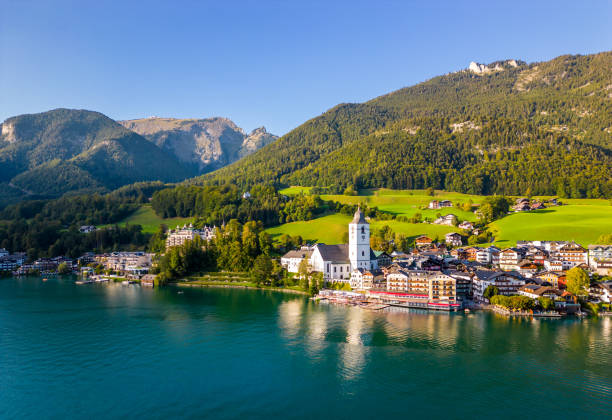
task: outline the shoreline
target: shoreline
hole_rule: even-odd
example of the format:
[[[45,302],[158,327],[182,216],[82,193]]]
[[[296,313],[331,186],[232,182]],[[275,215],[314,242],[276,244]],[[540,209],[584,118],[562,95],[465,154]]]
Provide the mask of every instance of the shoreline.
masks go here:
[[[203,287],[226,288],[244,289],[259,290],[267,290],[279,292],[309,296],[308,292],[293,289],[289,289],[280,287],[261,287],[246,285],[231,284],[227,283],[228,284],[220,283],[218,284],[208,283],[174,282],[172,283],[168,283],[167,286],[178,287]]]

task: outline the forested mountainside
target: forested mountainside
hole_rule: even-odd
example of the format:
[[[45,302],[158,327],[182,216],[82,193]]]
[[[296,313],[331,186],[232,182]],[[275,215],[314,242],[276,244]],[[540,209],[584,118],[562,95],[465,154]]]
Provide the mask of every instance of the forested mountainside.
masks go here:
[[[178,182],[220,167],[252,152],[277,139],[262,127],[247,134],[228,119],[183,120],[155,118],[140,120],[125,121],[120,124],[100,113],[86,110],[57,109],[43,113],[23,115],[9,118],[0,125],[0,207],[24,199],[57,197],[67,193],[107,192],[135,182],[148,181]]]
[[[124,121],[119,121],[123,126],[141,135],[166,151],[172,154],[183,164],[192,167],[199,173],[206,173],[224,166],[237,160],[276,140],[278,137],[268,133],[263,126],[248,134],[229,119],[219,117],[203,119],[182,119],[151,117],[149,118]]]
[[[70,191],[105,191],[114,189],[126,184],[147,180],[180,181],[196,173],[184,167],[173,155],[163,151],[152,143],[100,113],[82,110],[57,109],[48,112],[12,117],[3,122],[0,138],[0,181],[3,189],[28,195],[58,196]]]
[[[612,51],[586,56],[562,56],[547,62],[529,64],[513,60],[502,61],[449,74],[379,97],[362,104],[341,104],[295,129],[275,142],[231,165],[199,178],[194,182],[218,184],[230,182],[245,188],[256,183],[269,182],[279,185],[319,186],[337,192],[347,187],[435,188],[482,194],[523,194],[529,190],[534,194],[557,194],[575,197],[612,197]]]

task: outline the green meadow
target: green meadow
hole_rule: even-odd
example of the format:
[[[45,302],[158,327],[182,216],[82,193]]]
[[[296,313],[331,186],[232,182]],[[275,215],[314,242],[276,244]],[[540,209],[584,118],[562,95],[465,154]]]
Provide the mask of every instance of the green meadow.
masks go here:
[[[515,246],[517,240],[573,240],[585,246],[596,243],[599,236],[605,233],[612,233],[612,206],[608,200],[594,199],[562,199],[566,205],[535,211],[512,214],[494,222],[489,226],[495,237],[495,245],[501,247]],[[424,209],[432,199],[464,203],[471,199],[474,204],[479,204],[485,197],[451,192],[436,191],[434,198],[422,190],[397,190],[379,189],[361,191],[359,196],[331,195],[322,195],[323,199],[349,204],[366,203],[370,206],[375,206],[384,211],[409,217],[419,212],[425,217],[434,219],[437,213],[445,214],[453,213],[461,220],[476,221],[475,214],[454,207],[437,210]],[[294,222],[265,229],[277,240],[281,234],[298,235],[308,241],[332,244],[342,242],[351,217],[340,214],[330,214],[312,220]],[[442,238],[446,233],[459,230],[453,227],[422,223],[415,224],[402,222],[396,220],[382,221],[372,220],[372,230],[378,230],[384,225],[388,225],[395,232],[403,233],[410,238],[427,235],[433,238]],[[192,222],[192,218],[176,218],[164,219],[156,215],[150,205],[144,205],[118,224],[140,224],[146,233],[155,233],[162,223],[171,228]],[[284,194],[291,195],[310,192],[308,187],[291,187],[280,192]]]
[[[446,208],[435,210],[426,209],[431,200],[449,200],[455,203],[457,202],[464,203],[471,199],[474,204],[478,204],[483,200],[483,196],[463,194],[454,192],[436,191],[434,196],[429,196],[425,190],[404,190],[374,189],[372,190],[361,190],[358,196],[336,195],[321,195],[322,200],[329,200],[339,202],[345,204],[355,204],[364,203],[371,207],[377,207],[381,210],[387,212],[400,216],[412,217],[416,213],[421,213],[424,218],[435,219],[437,214],[445,215],[451,213],[456,215],[461,221],[465,220],[476,221],[476,216],[471,212],[467,212],[457,208]],[[310,188],[306,187],[290,187],[279,192],[286,195],[294,195],[302,193],[308,194]]]
[[[330,244],[342,243],[344,236],[347,232],[347,225],[351,221],[352,217],[340,214],[333,214],[306,221],[293,222],[265,229],[274,239],[278,239],[282,234],[287,234],[293,236],[300,236],[305,240],[309,242],[320,242]],[[421,223],[415,224],[400,222],[394,220],[384,221],[379,221],[373,220],[371,223],[371,230],[380,230],[382,226],[387,225],[395,232],[404,233],[407,237],[414,238],[424,234],[434,238],[442,238],[447,232],[457,231],[457,229],[452,227]]]
[[[612,206],[610,201],[601,199],[561,199],[566,205],[535,211],[512,214],[494,222],[489,226],[495,237],[495,245],[502,247],[514,246],[518,240],[573,240],[583,245],[594,244],[603,233],[612,233]],[[366,203],[370,206],[375,206],[384,211],[406,216],[419,212],[425,217],[435,218],[436,213],[446,214],[453,213],[461,220],[476,221],[475,214],[452,207],[438,210],[423,209],[433,199],[464,203],[471,199],[474,204],[479,204],[485,197],[451,192],[435,191],[433,198],[423,190],[397,190],[379,189],[360,191],[359,196],[331,195],[322,195],[323,200],[331,200],[349,204]],[[276,237],[283,233],[299,235],[308,240],[316,240],[326,243],[340,243],[350,218],[342,215],[332,215],[305,222],[295,222],[269,229],[270,233]],[[410,237],[425,235],[442,238],[445,233],[458,230],[452,227],[427,224],[414,224],[395,221],[372,221],[372,229],[376,230],[385,224],[389,225],[394,231],[403,233]],[[291,187],[280,192],[289,195],[309,192],[309,187]],[[537,197],[545,200],[551,197]]]
[[[193,218],[180,218],[180,217],[164,219],[156,215],[150,205],[143,205],[130,215],[117,224],[123,226],[127,224],[134,225],[141,225],[144,233],[155,233],[161,224],[166,224],[169,228],[173,228],[179,225],[190,224],[193,220]]]
[[[608,201],[604,200],[563,200],[571,204],[535,211],[511,214],[490,224],[490,228],[496,238],[495,245],[506,247],[515,245],[517,240],[574,240],[584,246],[597,243],[598,236],[607,233],[612,233],[612,207]]]

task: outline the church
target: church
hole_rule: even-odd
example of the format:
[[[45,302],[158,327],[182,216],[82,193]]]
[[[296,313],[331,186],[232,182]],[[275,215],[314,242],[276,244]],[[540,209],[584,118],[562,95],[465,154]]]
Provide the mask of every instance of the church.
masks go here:
[[[349,282],[351,277],[351,272],[358,269],[367,270],[376,270],[378,267],[378,261],[374,253],[370,247],[370,228],[369,224],[365,219],[363,212],[358,208],[353,219],[348,225],[349,233],[349,244],[344,244],[334,245],[318,244],[314,245],[310,259],[311,270],[318,272],[323,272],[325,281],[340,281]]]

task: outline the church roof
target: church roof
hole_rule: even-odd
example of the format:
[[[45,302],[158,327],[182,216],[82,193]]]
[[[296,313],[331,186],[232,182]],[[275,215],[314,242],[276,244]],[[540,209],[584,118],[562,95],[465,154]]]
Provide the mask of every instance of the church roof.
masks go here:
[[[355,214],[353,219],[350,224],[366,224],[367,222],[365,219],[363,212],[358,208]]]
[[[323,244],[317,244],[316,247],[318,248],[322,258],[324,261],[343,262],[349,263],[349,248],[348,244],[329,245]]]

